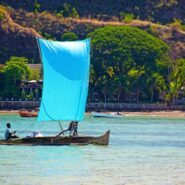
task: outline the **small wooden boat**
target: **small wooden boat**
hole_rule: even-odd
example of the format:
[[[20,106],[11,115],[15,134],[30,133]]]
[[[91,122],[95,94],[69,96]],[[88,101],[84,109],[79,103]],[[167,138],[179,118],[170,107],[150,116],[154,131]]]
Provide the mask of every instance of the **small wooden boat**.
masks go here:
[[[112,113],[105,113],[95,112],[91,112],[91,116],[94,117],[101,117],[114,118],[122,118],[123,116],[118,114]]]
[[[22,117],[37,117],[38,116],[38,112],[33,111],[35,112],[23,111],[19,111],[19,115]]]
[[[84,145],[91,144],[104,145],[108,145],[109,141],[110,130],[103,135],[98,137],[88,136],[74,136],[52,137],[31,137],[12,139],[8,141],[4,140],[0,140],[0,145],[27,145],[31,146],[36,145],[73,145]]]

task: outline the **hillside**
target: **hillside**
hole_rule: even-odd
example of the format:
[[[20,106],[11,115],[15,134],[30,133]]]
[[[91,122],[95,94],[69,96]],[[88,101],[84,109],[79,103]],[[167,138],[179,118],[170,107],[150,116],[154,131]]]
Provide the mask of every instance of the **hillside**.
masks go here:
[[[91,1],[86,1],[86,5],[79,1],[75,4],[76,1],[69,1],[77,10],[82,18],[66,18],[58,16],[56,13],[49,13],[54,11],[56,7],[61,7],[63,3],[59,6],[59,1],[37,1],[40,6],[39,12],[33,12],[34,6],[33,1],[16,1],[5,0],[0,2],[7,6],[0,6],[0,32],[1,36],[0,45],[0,63],[4,63],[11,55],[20,56],[24,56],[30,59],[30,62],[35,63],[39,63],[37,46],[36,44],[35,37],[44,37],[48,39],[61,40],[62,35],[67,32],[73,32],[77,35],[79,39],[84,39],[86,35],[97,28],[109,25],[117,26],[124,25],[128,25],[140,28],[155,36],[160,38],[171,46],[170,56],[173,58],[185,58],[185,33],[179,24],[163,25],[158,24],[147,21],[135,19],[127,22],[125,21],[118,21],[118,16],[116,21],[111,20],[116,14],[116,7],[119,13],[119,5],[125,8],[132,7],[134,1],[130,4],[124,4],[123,1],[119,1],[115,4],[111,1],[106,1],[107,5],[100,3],[93,3],[92,10],[90,10]],[[106,21],[96,19],[84,18],[87,17],[97,17],[94,15],[98,15],[98,9],[102,14],[107,12],[110,4],[114,4],[111,9],[108,20]],[[169,6],[163,4],[163,10],[173,8],[175,12],[181,12],[180,10],[176,11],[179,5],[180,7],[181,1],[176,4],[171,2]],[[178,15],[181,20],[184,20],[183,13]],[[146,1],[147,6],[145,8],[152,2]],[[51,12],[41,12],[44,10],[47,10]],[[138,5],[135,1],[135,6]]]
[[[5,5],[5,6],[9,6],[16,9],[23,9],[27,11],[33,11],[37,9],[40,11],[57,12],[61,11],[63,7],[64,3],[70,4],[71,6],[75,7],[81,18],[86,18],[88,17],[105,20],[116,19],[121,19],[120,14],[125,13],[132,13],[136,19],[145,20],[150,20],[155,22],[159,22],[164,24],[172,22],[175,19],[173,18],[185,21],[185,5],[184,0],[154,0],[156,1],[148,0],[141,0],[143,1],[134,0],[130,1],[126,0],[115,0],[117,1],[109,0],[104,1],[100,0],[77,0],[79,1],[73,0],[53,0],[55,1],[47,0],[17,0],[11,1],[13,0],[1,0],[1,3]]]

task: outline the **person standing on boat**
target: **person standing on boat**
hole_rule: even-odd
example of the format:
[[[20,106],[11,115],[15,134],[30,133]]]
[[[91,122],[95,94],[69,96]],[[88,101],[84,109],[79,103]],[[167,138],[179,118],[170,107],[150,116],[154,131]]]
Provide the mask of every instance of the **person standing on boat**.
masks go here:
[[[78,121],[75,121],[73,126],[74,128],[73,136],[78,136],[78,130],[77,132],[78,126]]]
[[[71,136],[74,131],[74,129],[75,121],[71,121],[69,125],[68,130],[70,132],[69,136]]]
[[[8,140],[12,138],[17,138],[19,137],[15,135],[16,131],[11,132],[10,130],[11,128],[11,124],[9,123],[7,123],[7,127],[5,133],[5,139]]]
[[[68,135],[72,136],[71,135],[74,130],[74,123],[76,122],[72,121],[69,123],[69,124],[68,128],[65,129],[60,132],[57,136],[60,136],[62,133],[64,136],[64,132],[69,131],[71,133]]]

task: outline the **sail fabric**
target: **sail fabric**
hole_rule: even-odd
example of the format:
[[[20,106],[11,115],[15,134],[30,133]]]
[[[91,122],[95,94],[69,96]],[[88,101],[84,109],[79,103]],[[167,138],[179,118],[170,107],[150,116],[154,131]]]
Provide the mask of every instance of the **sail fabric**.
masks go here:
[[[43,87],[42,98],[39,112],[38,116],[37,121],[62,120],[74,120],[79,121],[83,119],[85,110],[87,96],[88,90],[89,74],[90,60],[90,39],[83,40],[79,41],[70,41],[64,42],[54,41],[50,41],[42,39],[37,39],[40,50],[42,62],[43,62],[43,70],[44,74],[43,79]]]

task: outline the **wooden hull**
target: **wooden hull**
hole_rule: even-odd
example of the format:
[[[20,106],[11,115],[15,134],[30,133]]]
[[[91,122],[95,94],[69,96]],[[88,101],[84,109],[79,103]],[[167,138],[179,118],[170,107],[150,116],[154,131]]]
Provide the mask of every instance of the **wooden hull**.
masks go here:
[[[92,112],[91,111],[91,116],[94,117],[101,117],[114,118],[122,118],[122,115],[110,114],[106,113]]]
[[[109,143],[109,139],[110,131],[108,131],[103,135],[98,137],[86,136],[79,136],[71,137],[73,136],[59,137],[43,137],[27,138],[23,138],[13,139],[9,141],[1,140],[0,141],[0,145],[32,145],[30,146],[37,145],[52,145],[84,145],[91,144],[104,145],[108,145]]]
[[[20,111],[19,112],[20,116],[23,117],[37,117],[38,115],[38,113],[36,112]]]

